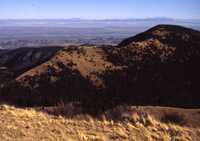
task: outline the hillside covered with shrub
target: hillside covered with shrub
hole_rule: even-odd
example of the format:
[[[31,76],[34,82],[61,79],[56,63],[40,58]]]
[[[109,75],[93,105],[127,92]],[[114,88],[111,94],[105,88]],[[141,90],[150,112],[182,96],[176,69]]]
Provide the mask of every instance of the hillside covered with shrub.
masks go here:
[[[8,51],[1,51],[1,55],[0,59],[2,80],[5,78],[11,78],[2,82],[0,92],[1,100],[20,106],[52,106],[61,103],[78,102],[84,106],[88,107],[90,111],[100,111],[120,104],[141,105],[178,106],[179,107],[199,107],[200,91],[198,82],[200,77],[199,71],[200,61],[200,32],[190,29],[178,26],[170,25],[158,25],[145,32],[130,38],[124,40],[117,46],[73,46],[42,49],[19,49]],[[8,77],[3,77],[5,73]]]

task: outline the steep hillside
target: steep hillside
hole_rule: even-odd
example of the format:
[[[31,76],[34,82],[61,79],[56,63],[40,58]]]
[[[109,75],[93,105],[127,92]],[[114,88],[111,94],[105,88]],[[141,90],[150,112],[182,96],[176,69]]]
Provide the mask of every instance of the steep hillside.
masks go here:
[[[170,25],[159,25],[145,32],[125,40],[117,47],[103,46],[105,47],[83,46],[66,47],[60,50],[45,62],[30,69],[15,77],[15,80],[11,82],[6,86],[1,89],[1,95],[2,99],[22,105],[30,106],[35,105],[54,105],[60,102],[64,102],[78,101],[89,108],[93,111],[97,111],[118,104],[151,105],[190,107],[196,107],[200,106],[199,101],[200,97],[199,93],[200,91],[199,87],[200,69],[196,66],[200,66],[200,32],[178,26]],[[17,60],[22,55],[17,55]]]
[[[111,48],[107,50],[110,62],[114,64],[121,65],[119,64],[129,66],[122,72],[115,73],[110,73],[110,78],[118,78],[113,81],[112,85],[116,83],[122,89],[118,89],[118,95],[122,95],[120,94],[123,93],[125,100],[130,100],[131,103],[140,103],[138,104],[146,103],[152,105],[158,105],[162,104],[170,106],[190,106],[194,105],[199,106],[198,101],[200,97],[198,93],[199,91],[199,87],[198,83],[200,76],[200,67],[196,67],[200,65],[200,32],[190,29],[178,26],[170,25],[159,25],[145,32],[125,40],[119,45],[117,49]],[[118,77],[123,74],[123,76]],[[127,76],[125,79],[124,76]]]
[[[44,62],[50,59],[57,51],[61,49],[61,47],[44,47],[40,48],[22,48],[11,50],[0,50],[0,67],[2,66],[7,68],[7,69],[11,71],[16,75],[18,75]]]
[[[2,86],[9,81],[12,80],[19,75],[38,65],[39,65],[50,59],[57,51],[61,49],[61,47],[45,47],[43,48],[22,48],[10,50],[0,50],[0,86]]]

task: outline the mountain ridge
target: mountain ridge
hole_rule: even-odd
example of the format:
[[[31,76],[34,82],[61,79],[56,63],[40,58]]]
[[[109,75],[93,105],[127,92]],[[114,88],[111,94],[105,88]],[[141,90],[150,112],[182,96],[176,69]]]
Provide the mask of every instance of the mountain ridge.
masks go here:
[[[125,104],[146,105],[173,106],[184,107],[196,107],[200,106],[198,101],[200,97],[197,92],[199,91],[198,85],[199,69],[195,66],[199,65],[200,53],[200,32],[190,29],[178,26],[170,25],[158,25],[152,29],[123,41],[118,47],[105,47],[72,46],[63,48],[59,50],[48,60],[18,76],[1,90],[1,97],[11,102],[18,102],[19,105],[27,106],[36,105],[55,105],[61,101],[65,102],[78,101],[84,105],[91,108],[92,111],[97,108],[101,109],[102,107],[106,108],[118,104],[127,103]]]

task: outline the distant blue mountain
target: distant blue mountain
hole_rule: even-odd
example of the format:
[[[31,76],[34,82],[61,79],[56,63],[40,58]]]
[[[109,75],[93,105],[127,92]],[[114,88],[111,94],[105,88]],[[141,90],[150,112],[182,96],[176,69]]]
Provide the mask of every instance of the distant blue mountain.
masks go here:
[[[175,24],[179,25],[192,27],[195,26],[199,26],[200,28],[200,19],[182,19],[162,18],[156,18],[136,19],[104,19],[100,20],[94,19],[86,19],[75,18],[71,19],[25,19],[8,19],[0,20],[0,27],[5,26],[34,26],[42,26],[49,27],[47,26],[54,27],[71,27],[75,28],[90,27],[129,27],[142,26],[149,27],[154,26],[158,24]]]

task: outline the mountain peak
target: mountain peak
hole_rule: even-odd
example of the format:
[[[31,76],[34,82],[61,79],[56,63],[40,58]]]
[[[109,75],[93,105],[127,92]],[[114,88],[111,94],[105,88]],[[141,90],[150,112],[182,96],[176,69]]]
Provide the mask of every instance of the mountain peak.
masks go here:
[[[126,46],[132,42],[136,42],[141,41],[152,39],[156,39],[160,41],[169,43],[173,43],[177,41],[184,42],[189,41],[189,39],[193,39],[195,40],[199,38],[200,36],[200,32],[197,31],[189,28],[184,27],[177,25],[166,25],[162,24],[151,28],[151,29],[148,30],[133,37],[131,37],[123,41],[118,45],[121,46]]]

